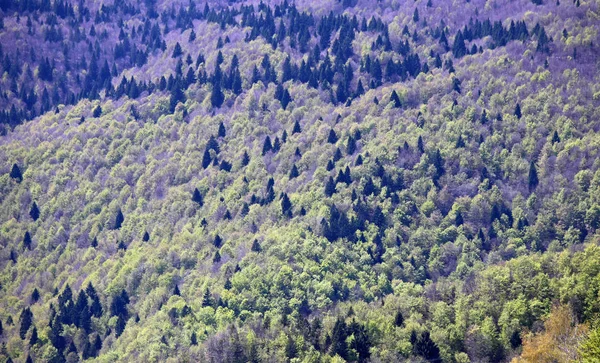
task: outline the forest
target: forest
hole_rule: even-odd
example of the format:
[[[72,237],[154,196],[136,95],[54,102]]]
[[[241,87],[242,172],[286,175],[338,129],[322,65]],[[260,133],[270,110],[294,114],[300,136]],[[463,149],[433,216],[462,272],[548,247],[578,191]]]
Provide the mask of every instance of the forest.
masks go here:
[[[253,0],[177,1],[0,0],[0,362],[301,362],[600,363],[600,0]]]

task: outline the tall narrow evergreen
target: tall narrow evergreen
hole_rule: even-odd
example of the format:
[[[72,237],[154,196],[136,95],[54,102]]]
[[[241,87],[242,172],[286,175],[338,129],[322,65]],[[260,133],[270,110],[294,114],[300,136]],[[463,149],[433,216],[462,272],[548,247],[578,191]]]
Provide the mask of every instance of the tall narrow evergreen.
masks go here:
[[[338,138],[334,130],[332,129],[331,129],[328,136],[327,142],[333,144],[335,144],[338,140]]]
[[[23,179],[22,174],[20,169],[16,163],[14,164],[13,165],[10,174],[10,176],[11,178],[16,180],[19,184]]]
[[[537,170],[535,165],[533,161],[531,162],[530,163],[528,181],[529,186],[529,190],[532,191],[537,187],[539,183]]]
[[[203,205],[203,199],[201,194],[197,188],[195,188],[193,192],[192,199],[195,203],[197,203],[201,208]]]
[[[30,234],[28,231],[26,231],[23,240],[23,244],[26,249],[31,250],[31,244],[32,242]]]
[[[38,220],[40,216],[40,212],[38,208],[37,203],[34,201],[30,210],[29,214],[31,218],[35,221],[37,221]]]
[[[114,227],[113,229],[117,230],[121,228],[122,224],[124,221],[124,216],[120,208],[117,211],[115,218]]]

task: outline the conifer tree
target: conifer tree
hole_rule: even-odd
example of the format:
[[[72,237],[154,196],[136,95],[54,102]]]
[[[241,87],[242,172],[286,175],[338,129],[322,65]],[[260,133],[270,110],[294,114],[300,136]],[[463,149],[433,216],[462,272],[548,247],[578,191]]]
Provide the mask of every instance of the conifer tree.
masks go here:
[[[292,129],[292,134],[301,133],[301,127],[297,119],[294,124],[293,131]]]
[[[112,229],[116,230],[120,229],[124,220],[124,216],[120,208],[117,211],[115,218],[114,228]]]
[[[261,251],[261,247],[257,239],[255,239],[252,244],[251,249],[251,251],[255,252],[259,252]]]
[[[330,176],[326,184],[325,189],[325,194],[327,197],[331,197],[332,195],[336,193],[336,186],[333,178]]]
[[[34,201],[31,208],[30,213],[29,211],[30,217],[34,220],[32,221],[36,221],[39,219],[40,213],[40,212],[37,205],[35,201]]]
[[[284,193],[282,197],[281,202],[282,213],[287,216],[291,218],[291,214],[292,204],[288,197],[287,193]]]
[[[328,136],[327,142],[331,144],[335,144],[338,140],[338,138],[334,130],[332,129],[331,129]]]
[[[393,90],[390,98],[393,103],[395,108],[400,108],[401,106],[401,102],[398,95],[397,94],[395,90]]]
[[[218,130],[218,136],[221,137],[225,137],[226,135],[226,130],[224,125],[223,122],[220,122]]]
[[[268,136],[266,136],[263,146],[262,153],[263,157],[267,153],[273,149],[273,148],[270,137]]]
[[[532,191],[537,187],[539,182],[536,167],[533,161],[531,162],[530,163],[529,174],[528,178],[529,190]]]
[[[37,330],[38,329],[34,326],[32,330],[31,336],[29,341],[29,345],[32,346],[36,344],[39,340]]]
[[[25,337],[28,331],[32,324],[33,316],[33,315],[29,308],[26,308],[22,310],[22,311],[19,319],[20,323],[19,335],[21,339],[25,339]]]
[[[213,84],[211,94],[211,103],[214,108],[220,108],[222,105],[224,101],[224,97],[225,97],[221,89],[221,87],[220,82],[213,82]]]
[[[297,168],[296,164],[293,164],[292,168],[289,175],[289,179],[293,179],[299,176],[299,172]]]
[[[33,303],[37,303],[35,302],[39,301],[40,296],[39,292],[37,288],[34,288],[34,289],[31,296],[31,302]]]
[[[207,148],[206,148],[203,155],[202,164],[203,169],[205,169],[210,165],[212,161],[209,149]]]
[[[20,169],[16,163],[14,164],[13,165],[10,174],[10,176],[11,178],[16,180],[19,184],[23,179],[22,174]]]
[[[208,288],[206,288],[203,296],[202,303],[202,307],[205,307],[212,306],[212,298],[210,292]]]
[[[199,205],[201,208],[203,205],[203,199],[201,194],[197,188],[195,188],[193,192],[192,198],[192,202],[193,201]]]
[[[28,231],[26,231],[23,240],[23,244],[26,249],[31,250],[31,244],[32,242],[30,234]]]
[[[176,58],[181,56],[183,53],[181,46],[178,41],[175,46],[172,54],[172,58]]]
[[[223,239],[217,234],[216,234],[213,241],[213,245],[217,248],[219,248],[221,247],[223,243]]]
[[[518,118],[516,119],[520,119],[522,116],[520,105],[521,104],[517,103],[515,108],[514,115]]]

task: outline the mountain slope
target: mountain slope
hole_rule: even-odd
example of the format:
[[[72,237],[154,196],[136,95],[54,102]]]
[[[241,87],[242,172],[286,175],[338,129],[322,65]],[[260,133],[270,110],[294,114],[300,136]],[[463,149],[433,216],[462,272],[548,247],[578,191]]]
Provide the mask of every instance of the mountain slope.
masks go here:
[[[148,55],[146,61],[134,64],[134,52],[119,61],[112,46],[94,46],[98,65],[116,63],[117,74],[89,76],[83,69],[78,86],[76,70],[64,74],[76,96],[66,103],[60,95],[38,111],[43,114],[15,127],[0,138],[1,308],[3,355],[14,360],[57,361],[93,358],[103,361],[335,361],[508,361],[518,353],[526,331],[536,331],[555,303],[569,304],[577,320],[591,322],[599,310],[597,231],[600,224],[598,154],[598,4],[591,2],[536,5],[530,2],[408,3],[359,3],[216,5],[204,11],[204,4],[124,3],[104,12],[89,4],[90,20],[79,14],[78,6],[60,22],[65,35],[78,16],[83,29],[107,29],[106,45],[122,36]],[[30,13],[4,4],[3,51],[7,53],[9,37],[27,36],[16,20]],[[145,29],[160,28],[155,48],[146,47]],[[5,72],[6,106],[18,103]],[[42,92],[38,82],[56,83],[39,79],[19,84]],[[59,78],[65,63],[57,57],[52,79]]]

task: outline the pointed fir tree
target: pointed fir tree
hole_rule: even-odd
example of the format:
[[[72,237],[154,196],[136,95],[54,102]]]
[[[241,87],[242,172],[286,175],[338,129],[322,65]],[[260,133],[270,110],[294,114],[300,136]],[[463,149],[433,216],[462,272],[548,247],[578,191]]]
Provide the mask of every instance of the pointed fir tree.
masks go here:
[[[192,201],[196,203],[201,207],[203,206],[203,199],[201,194],[197,188],[195,188],[193,192],[192,199]]]
[[[251,249],[251,251],[259,253],[257,252],[260,252],[262,250],[260,245],[257,239],[255,239],[252,244]]]
[[[38,302],[40,298],[40,296],[39,292],[37,288],[34,288],[34,289],[31,296],[31,302],[34,303]]]
[[[292,134],[301,133],[301,127],[298,121],[299,120],[296,120],[293,127]]]
[[[268,136],[266,136],[263,146],[262,153],[263,156],[273,149],[273,148],[270,137]]]
[[[180,57],[183,53],[181,46],[178,41],[175,46],[172,54],[172,58],[176,58]]]
[[[331,129],[328,136],[327,142],[331,144],[335,144],[338,140],[338,138],[334,130],[332,129]]]
[[[116,230],[120,229],[124,220],[124,216],[120,208],[117,211],[115,218],[114,228],[112,229]]]
[[[32,346],[36,344],[39,340],[38,334],[37,332],[37,328],[34,326],[32,330],[31,337],[30,335],[29,345]]]
[[[534,190],[538,185],[539,183],[537,170],[535,165],[533,161],[530,164],[529,170],[528,183],[530,192]]]
[[[216,108],[220,108],[222,106],[225,97],[221,89],[221,87],[220,82],[214,82],[213,85],[211,92],[211,103],[212,107]]]
[[[25,339],[26,335],[32,324],[33,320],[33,315],[30,309],[26,308],[22,310],[22,311],[19,319],[20,323],[19,335],[22,340]]]
[[[293,164],[292,168],[289,175],[289,179],[293,179],[299,176],[299,172],[297,168],[296,164]]]
[[[203,169],[205,169],[210,165],[212,161],[210,153],[210,149],[206,148],[203,155],[202,164]]]
[[[27,231],[26,230],[23,240],[23,244],[25,249],[31,250],[31,245],[32,241],[30,233]]]
[[[288,197],[287,193],[284,193],[281,200],[281,206],[283,215],[290,217],[291,217],[291,214],[292,204]]]
[[[36,221],[38,220],[40,216],[40,212],[38,208],[37,203],[34,201],[31,208],[29,213],[31,218],[34,220],[32,221]]]
[[[401,102],[398,95],[395,90],[393,90],[390,99],[390,101],[393,102],[394,107],[396,108],[400,108],[401,106]]]
[[[211,294],[208,288],[206,288],[203,296],[202,303],[202,307],[207,307],[212,306],[212,299]]]
[[[224,125],[223,122],[220,122],[218,130],[218,137],[225,137],[226,135],[226,130]]]
[[[148,232],[146,230],[143,235],[142,240],[144,242],[148,242],[150,238],[150,236]]]
[[[520,119],[522,116],[521,108],[519,103],[517,103],[515,107],[514,115],[518,118],[516,119]]]
[[[325,194],[327,197],[331,197],[332,195],[336,193],[336,185],[334,179],[330,176],[326,184],[325,189]]]
[[[10,177],[15,180],[19,183],[23,180],[22,174],[20,169],[16,163],[14,164],[13,165],[10,173]]]

